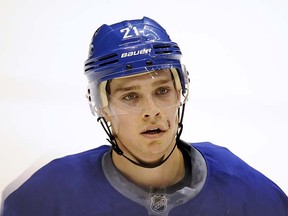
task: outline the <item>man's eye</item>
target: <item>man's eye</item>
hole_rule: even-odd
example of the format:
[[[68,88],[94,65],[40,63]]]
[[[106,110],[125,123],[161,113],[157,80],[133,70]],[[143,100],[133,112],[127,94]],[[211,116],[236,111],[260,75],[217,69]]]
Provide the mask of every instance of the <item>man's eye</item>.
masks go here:
[[[121,99],[129,101],[134,99],[138,97],[137,96],[135,93],[130,93],[126,95]]]
[[[157,89],[156,94],[160,95],[167,94],[169,91],[169,89],[164,87],[160,87],[162,88]]]

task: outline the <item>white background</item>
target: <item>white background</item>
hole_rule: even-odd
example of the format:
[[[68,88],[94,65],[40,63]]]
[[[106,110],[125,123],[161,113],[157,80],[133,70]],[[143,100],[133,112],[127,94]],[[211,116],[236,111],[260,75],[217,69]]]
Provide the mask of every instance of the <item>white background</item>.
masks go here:
[[[156,20],[167,30],[173,40],[178,43],[184,55],[183,60],[191,75],[191,92],[184,123],[183,139],[192,142],[209,141],[226,147],[278,184],[288,194],[288,158],[287,153],[288,137],[288,86],[288,63],[288,2],[284,0],[217,0],[190,1],[154,0],[139,1],[131,0],[78,0],[0,0],[0,161],[0,189],[3,193],[4,197],[22,181],[42,165],[54,158],[87,150],[107,143],[104,133],[90,112],[85,97],[87,83],[82,69],[87,56],[89,43],[95,30],[103,23],[110,24],[127,19],[137,19],[147,16]]]

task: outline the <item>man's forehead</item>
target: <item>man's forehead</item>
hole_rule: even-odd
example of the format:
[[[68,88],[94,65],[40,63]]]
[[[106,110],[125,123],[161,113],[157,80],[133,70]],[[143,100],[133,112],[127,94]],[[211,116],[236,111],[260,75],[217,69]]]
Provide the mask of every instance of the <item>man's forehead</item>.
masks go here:
[[[124,77],[113,79],[110,83],[110,84],[114,83],[121,84],[127,84],[139,81],[144,82],[144,80],[146,84],[155,82],[157,80],[163,79],[172,81],[172,75],[170,70],[168,69],[164,69],[162,70],[152,71],[145,73],[134,75],[128,77]]]

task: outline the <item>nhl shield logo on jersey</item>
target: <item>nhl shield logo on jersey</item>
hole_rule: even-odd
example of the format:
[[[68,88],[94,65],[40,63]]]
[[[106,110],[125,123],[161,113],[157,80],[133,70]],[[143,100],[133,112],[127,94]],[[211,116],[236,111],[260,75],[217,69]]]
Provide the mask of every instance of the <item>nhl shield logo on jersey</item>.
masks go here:
[[[162,213],[166,211],[167,207],[167,198],[163,195],[155,195],[151,197],[151,202],[150,206],[151,210],[157,213]]]

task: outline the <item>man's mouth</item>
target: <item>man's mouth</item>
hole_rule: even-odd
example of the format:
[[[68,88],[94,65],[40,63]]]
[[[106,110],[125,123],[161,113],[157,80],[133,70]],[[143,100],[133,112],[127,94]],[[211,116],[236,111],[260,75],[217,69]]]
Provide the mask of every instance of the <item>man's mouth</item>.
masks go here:
[[[161,129],[157,128],[153,129],[150,129],[143,132],[140,134],[155,134],[163,132]]]
[[[141,133],[143,135],[150,135],[161,134],[167,131],[167,130],[164,126],[158,125],[157,126],[155,125],[153,126],[149,126],[144,129]]]

